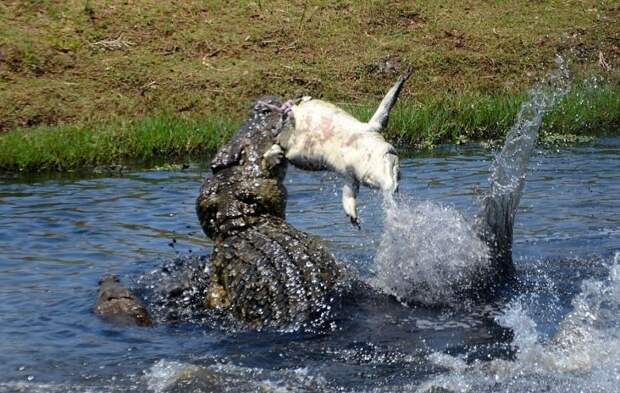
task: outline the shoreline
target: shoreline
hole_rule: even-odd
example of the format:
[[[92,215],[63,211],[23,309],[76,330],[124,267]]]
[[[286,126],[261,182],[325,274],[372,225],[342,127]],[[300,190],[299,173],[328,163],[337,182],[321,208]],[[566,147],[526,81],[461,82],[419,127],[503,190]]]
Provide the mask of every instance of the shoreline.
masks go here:
[[[242,122],[224,114],[217,114],[205,119],[163,113],[159,115],[130,120],[122,119],[92,124],[74,124],[55,126],[41,126],[10,131],[0,135],[0,173],[14,173],[65,172],[127,163],[148,162],[172,163],[185,161],[212,153],[233,134]],[[494,141],[502,139],[510,128],[525,94],[513,96],[499,95],[469,94],[433,98],[423,103],[407,99],[398,103],[393,112],[386,134],[387,139],[399,148],[418,149],[431,149],[438,144]],[[578,142],[585,137],[596,135],[617,135],[620,130],[620,85],[614,82],[595,88],[578,85],[546,115],[541,130],[542,139],[557,142]],[[374,110],[374,104],[342,105],[359,119],[367,119]]]

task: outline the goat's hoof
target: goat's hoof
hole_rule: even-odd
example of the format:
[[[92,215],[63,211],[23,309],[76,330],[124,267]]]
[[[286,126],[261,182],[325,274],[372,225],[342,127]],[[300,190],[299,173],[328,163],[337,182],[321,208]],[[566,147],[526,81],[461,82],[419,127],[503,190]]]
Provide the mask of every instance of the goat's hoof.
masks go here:
[[[361,230],[361,226],[358,218],[350,217],[351,224],[359,230]]]

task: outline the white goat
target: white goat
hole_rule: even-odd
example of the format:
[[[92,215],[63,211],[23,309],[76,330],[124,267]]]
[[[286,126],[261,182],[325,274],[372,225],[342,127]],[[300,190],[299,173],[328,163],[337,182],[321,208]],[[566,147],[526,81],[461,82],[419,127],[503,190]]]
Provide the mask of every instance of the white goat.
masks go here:
[[[294,120],[294,126],[283,130],[278,139],[278,143],[282,148],[286,157],[294,166],[308,170],[331,170],[344,176],[348,180],[343,188],[342,201],[345,212],[353,224],[360,228],[356,208],[356,200],[360,184],[392,193],[397,191],[399,176],[399,161],[396,150],[384,138],[380,133],[387,125],[390,111],[394,105],[403,85],[411,73],[407,73],[401,76],[383,99],[377,110],[367,123],[361,122],[342,109],[330,103],[309,97],[305,97],[299,100],[290,107]]]

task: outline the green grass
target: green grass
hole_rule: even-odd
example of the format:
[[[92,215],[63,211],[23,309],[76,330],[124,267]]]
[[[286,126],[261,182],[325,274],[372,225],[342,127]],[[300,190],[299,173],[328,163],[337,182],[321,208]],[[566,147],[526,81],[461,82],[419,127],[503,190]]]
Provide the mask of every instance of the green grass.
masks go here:
[[[470,141],[493,140],[502,139],[512,124],[523,100],[527,98],[525,94],[496,96],[477,94],[476,95],[452,96],[432,100],[425,104],[406,104],[398,107],[391,117],[387,137],[399,145],[429,148],[441,143],[462,143]],[[616,85],[608,85],[596,89],[577,86],[545,116],[541,131],[542,134],[566,134],[586,135],[617,134],[620,130],[620,87]]]
[[[186,0],[181,2],[106,0],[0,0],[0,167],[4,170],[59,170],[154,157],[173,159],[212,151],[242,119],[249,103],[261,94],[272,94],[285,97],[310,94],[348,107],[366,117],[404,68],[412,65],[416,70],[404,89],[388,133],[393,142],[429,147],[438,143],[499,138],[510,125],[525,92],[552,69],[555,54],[563,55],[578,80],[600,74],[609,88],[593,91],[585,102],[577,94],[570,97],[545,122],[545,132],[579,133],[618,129],[618,107],[620,4],[612,0],[474,0],[449,2],[441,0],[286,0],[225,2],[214,0]],[[384,68],[387,60],[396,66]]]
[[[105,0],[5,0],[0,2],[0,132],[41,125],[88,124],[177,113],[197,118],[243,113],[247,103],[264,93],[290,97],[302,94],[351,104],[380,98],[397,77],[398,69],[382,71],[380,66],[388,57],[403,67],[413,65],[416,70],[403,92],[403,99],[424,102],[449,96],[521,94],[548,72],[557,53],[564,55],[575,73],[584,77],[597,72],[612,80],[620,69],[620,53],[617,49],[620,32],[620,6],[613,0],[469,0],[465,2],[436,0],[302,0],[242,1],[186,0],[181,2]],[[603,55],[608,67],[599,65],[599,54]]]
[[[0,170],[27,172],[64,171],[97,166],[124,163],[131,161],[147,161],[159,158],[170,160],[178,160],[189,156],[196,157],[206,152],[212,152],[232,134],[237,124],[223,119],[215,118],[202,121],[167,115],[161,115],[135,121],[107,123],[91,127],[77,126],[48,126],[18,130],[0,136]]]
[[[87,167],[164,159],[169,161],[201,158],[214,152],[238,127],[239,121],[231,117],[215,116],[202,120],[171,115],[160,115],[135,121],[103,123],[92,127],[80,126],[49,126],[17,130],[0,136],[0,170],[15,172],[67,171]],[[441,143],[459,143],[478,140],[501,139],[512,124],[525,95],[507,95],[495,96],[479,95],[450,96],[421,103],[409,100],[401,101],[392,115],[386,137],[398,145],[428,148]],[[564,140],[575,140],[574,135],[584,135],[617,133],[620,119],[620,90],[617,85],[609,85],[598,88],[576,87],[545,117],[542,132],[546,136],[565,135]],[[349,106],[353,113],[361,119],[368,119],[375,109],[374,105]]]

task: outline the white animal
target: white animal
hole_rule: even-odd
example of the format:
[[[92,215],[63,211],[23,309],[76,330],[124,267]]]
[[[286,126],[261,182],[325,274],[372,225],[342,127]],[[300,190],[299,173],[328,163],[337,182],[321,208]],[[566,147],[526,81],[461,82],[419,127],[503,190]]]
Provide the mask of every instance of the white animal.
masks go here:
[[[394,105],[405,81],[409,78],[410,72],[401,76],[383,99],[377,110],[367,123],[361,122],[342,109],[330,103],[308,97],[301,98],[289,108],[293,115],[293,126],[283,130],[278,138],[278,144],[282,147],[289,162],[302,169],[313,170],[331,170],[344,176],[348,181],[343,187],[342,200],[343,208],[353,224],[360,228],[356,208],[356,200],[360,184],[392,193],[397,192],[399,177],[399,160],[395,148],[387,142],[380,133],[387,125],[390,111]]]

